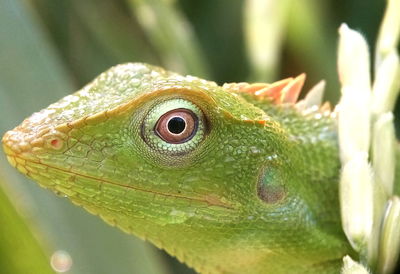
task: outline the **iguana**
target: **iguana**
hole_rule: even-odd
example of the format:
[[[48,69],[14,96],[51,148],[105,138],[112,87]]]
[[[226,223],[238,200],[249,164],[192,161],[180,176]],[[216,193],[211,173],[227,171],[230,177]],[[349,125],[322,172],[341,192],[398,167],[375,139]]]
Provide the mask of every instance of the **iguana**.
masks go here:
[[[191,76],[184,76],[142,63],[131,63],[116,66],[103,73],[79,91],[62,99],[28,118],[19,126],[5,134],[2,141],[9,162],[20,171],[43,186],[65,197],[111,224],[151,242],[202,273],[339,273],[344,255],[358,258],[342,232],[337,192],[340,166],[335,113],[326,105],[321,106],[311,105],[312,100],[298,102],[297,98],[305,75],[269,84],[234,83],[221,85]]]

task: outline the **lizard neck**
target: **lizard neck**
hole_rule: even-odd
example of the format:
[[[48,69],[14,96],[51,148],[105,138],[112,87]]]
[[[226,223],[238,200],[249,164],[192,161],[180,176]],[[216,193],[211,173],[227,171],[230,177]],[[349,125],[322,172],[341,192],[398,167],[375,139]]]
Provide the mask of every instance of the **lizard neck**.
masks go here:
[[[294,187],[295,191],[298,191],[300,196],[307,199],[311,211],[313,212],[314,218],[319,225],[340,237],[344,238],[341,226],[339,202],[338,199],[338,186],[340,170],[340,164],[337,131],[337,122],[335,114],[328,111],[322,111],[317,108],[308,110],[302,112],[296,109],[294,105],[279,105],[264,100],[260,100],[253,96],[246,94],[239,94],[245,99],[264,111],[272,120],[277,121],[285,132],[289,140],[292,144],[292,153],[296,153],[299,157],[290,157],[292,161],[297,161],[291,165],[299,167],[295,172],[294,177],[298,178]]]

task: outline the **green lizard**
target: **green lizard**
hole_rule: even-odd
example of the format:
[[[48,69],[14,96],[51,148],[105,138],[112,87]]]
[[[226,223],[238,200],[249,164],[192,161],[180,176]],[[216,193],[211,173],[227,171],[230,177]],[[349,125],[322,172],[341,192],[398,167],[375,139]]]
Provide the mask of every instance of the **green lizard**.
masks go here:
[[[327,106],[318,107],[296,102],[305,76],[280,81],[273,84],[227,84],[223,86],[190,76],[185,77],[153,66],[139,63],[130,63],[111,68],[75,94],[66,97],[33,115],[3,137],[3,145],[10,163],[42,186],[62,195],[113,225],[149,241],[173,255],[198,271],[204,273],[339,273],[343,256],[348,254],[357,260],[357,255],[352,249],[342,231],[337,193],[340,166],[335,115]]]
[[[343,24],[339,29],[338,67],[342,96],[338,109],[332,112],[327,104],[320,106],[323,89],[318,85],[302,101],[297,100],[305,77],[289,78],[270,84],[231,83],[222,86],[191,76],[183,76],[149,65],[138,63],[119,65],[102,74],[86,87],[33,115],[3,137],[3,145],[9,161],[17,169],[43,186],[69,199],[109,223],[155,244],[202,273],[354,273],[393,273],[400,251],[400,164],[393,126],[393,107],[400,85],[400,60],[396,49],[400,31],[399,0],[390,0],[378,36],[372,78],[368,47],[363,36]]]

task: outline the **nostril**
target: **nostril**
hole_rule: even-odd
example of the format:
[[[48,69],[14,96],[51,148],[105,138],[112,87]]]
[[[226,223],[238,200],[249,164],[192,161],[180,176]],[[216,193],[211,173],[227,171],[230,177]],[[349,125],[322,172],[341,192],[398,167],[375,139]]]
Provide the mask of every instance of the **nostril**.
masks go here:
[[[38,137],[41,140],[42,144],[38,146],[39,149],[42,148],[53,150],[53,152],[62,150],[65,146],[66,140],[66,135],[54,129],[49,131]]]
[[[49,143],[50,147],[56,150],[60,150],[63,146],[64,142],[62,139],[55,137],[53,137],[49,139]]]

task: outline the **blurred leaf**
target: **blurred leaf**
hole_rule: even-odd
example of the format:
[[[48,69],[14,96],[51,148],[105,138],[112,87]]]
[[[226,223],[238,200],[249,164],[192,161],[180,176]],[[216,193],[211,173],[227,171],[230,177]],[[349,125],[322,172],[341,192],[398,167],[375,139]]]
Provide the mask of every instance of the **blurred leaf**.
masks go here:
[[[292,2],[291,0],[283,0],[279,1],[271,0],[247,0],[244,10],[245,16],[244,22],[246,33],[247,50],[249,59],[252,65],[252,74],[251,81],[262,82],[271,82],[275,80],[279,72],[278,68],[280,63],[280,59],[283,39],[286,33],[286,28],[288,16],[288,12]]]
[[[310,75],[315,75],[324,79],[327,83],[327,90],[326,99],[333,101],[337,101],[339,94],[339,84],[336,69],[336,57],[337,35],[336,27],[330,28],[328,17],[324,12],[323,6],[321,2],[316,0],[304,0],[300,1],[294,1],[291,10],[288,31],[288,46],[295,56],[301,66],[301,69]],[[322,79],[312,79],[314,83]]]
[[[155,52],[150,49],[148,44],[144,38],[144,34],[139,31],[137,23],[132,18],[125,15],[115,2],[92,0],[80,1],[74,0],[72,5],[74,10],[78,16],[78,20],[87,28],[101,46],[119,63],[136,60],[137,61],[153,63],[156,62]]]
[[[146,32],[153,45],[157,50],[165,66],[169,69],[185,74],[191,74],[200,77],[208,78],[208,70],[206,66],[205,59],[201,52],[199,45],[189,23],[186,20],[174,1],[164,0],[127,0],[131,7],[133,13]]]
[[[212,0],[192,1],[180,0],[179,3],[186,17],[190,22],[198,38],[199,43],[204,50],[203,52],[209,66],[210,76],[209,80],[214,80],[221,84],[228,82],[237,82],[244,81],[249,78],[249,65],[246,58],[243,23],[243,15],[244,1],[220,0]]]
[[[26,224],[24,219],[19,215],[1,188],[4,183],[0,180],[0,263],[2,273],[24,274],[29,273],[42,273],[40,274],[54,273],[49,264],[49,257],[45,253]]]
[[[71,19],[69,31],[69,36],[71,37],[70,46],[67,50],[68,59],[73,70],[81,85],[85,84],[90,81],[97,75],[110,67],[120,63],[133,62],[143,62],[155,64],[160,64],[159,57],[145,38],[137,22],[133,20],[128,12],[120,7],[113,1],[105,1],[89,0],[83,1],[70,1],[72,7],[69,15]]]

